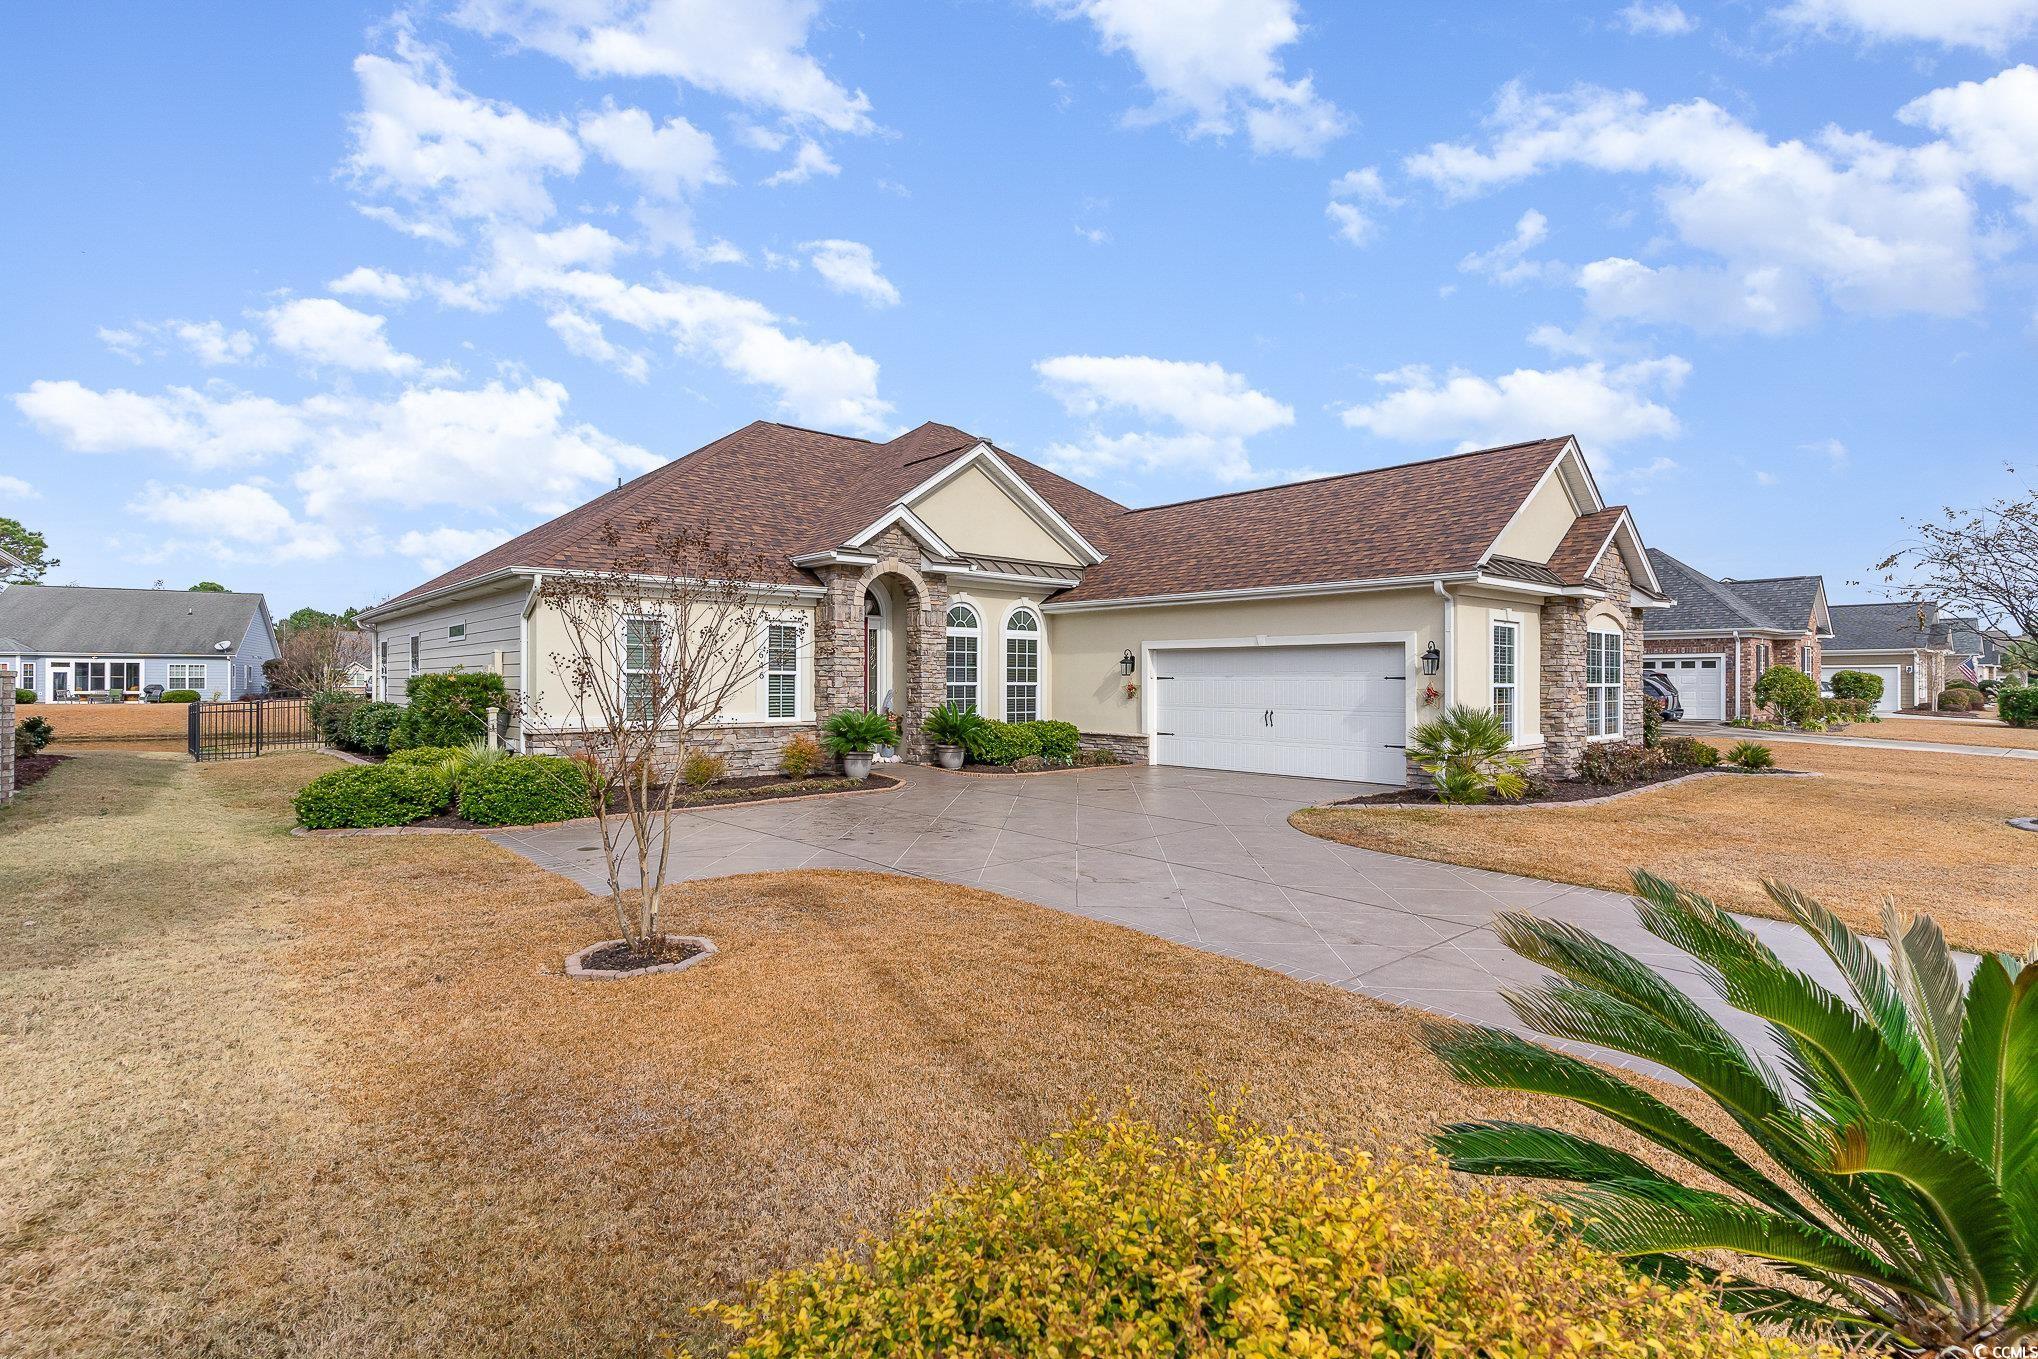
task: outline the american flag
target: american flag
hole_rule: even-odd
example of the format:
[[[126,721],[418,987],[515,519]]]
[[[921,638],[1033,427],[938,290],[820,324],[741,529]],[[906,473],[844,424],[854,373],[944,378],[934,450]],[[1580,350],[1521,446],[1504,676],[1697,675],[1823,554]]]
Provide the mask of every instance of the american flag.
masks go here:
[[[1959,668],[1963,676],[1971,682],[1978,682],[1978,672],[1972,657],[1962,657]]]

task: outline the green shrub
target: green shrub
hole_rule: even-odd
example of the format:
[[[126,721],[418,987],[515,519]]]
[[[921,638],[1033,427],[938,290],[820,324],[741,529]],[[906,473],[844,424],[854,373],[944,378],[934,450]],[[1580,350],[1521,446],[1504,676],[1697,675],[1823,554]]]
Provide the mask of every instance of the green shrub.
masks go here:
[[[1599,742],[1588,745],[1580,759],[1577,777],[1590,784],[1611,785],[1637,783],[1660,773],[1669,764],[1662,747],[1650,748],[1637,744],[1614,742]]]
[[[1419,1155],[1385,1159],[1215,1112],[1176,1135],[1132,1115],[1083,1122],[1024,1152],[1017,1165],[940,1196],[864,1249],[766,1279],[741,1301],[709,1309],[736,1333],[731,1359],[896,1359],[901,1356],[1127,1359],[1137,1356],[1470,1356],[1620,1359],[1699,1354],[1714,1359],[1784,1359],[1804,1351],[1720,1311],[1701,1282],[1675,1287],[1643,1279],[1552,1225],[1548,1206],[1506,1188],[1460,1190],[1435,1160]]]
[[[568,820],[592,814],[585,773],[572,759],[545,755],[519,755],[471,768],[459,789],[459,812],[463,818],[481,825],[525,825]]]
[[[432,770],[421,766],[351,765],[319,776],[301,789],[292,802],[300,825],[314,829],[397,826],[407,824],[442,810],[450,799],[450,787]]]
[[[811,733],[801,732],[788,739],[781,748],[778,764],[781,773],[791,779],[804,779],[820,767],[823,761],[823,752],[818,740]]]
[[[450,747],[417,747],[390,753],[385,760],[386,766],[403,766],[408,765],[433,766],[459,754],[457,749]]]
[[[879,746],[895,745],[901,737],[896,725],[888,714],[847,708],[829,718],[823,728],[823,739],[829,750],[838,755],[871,752]]]
[[[1414,728],[1404,754],[1431,776],[1438,801],[1451,804],[1480,804],[1496,796],[1506,800],[1517,800],[1527,792],[1525,757],[1511,751],[1509,734],[1498,716],[1485,709],[1456,704],[1440,716]]]
[[[969,757],[974,762],[991,765],[1007,765],[1041,754],[1041,737],[1031,724],[1014,724],[987,719],[967,735],[965,747]]]
[[[1653,747],[1660,743],[1663,723],[1664,704],[1659,700],[1645,695],[1642,714],[1643,722],[1642,742],[1644,746]]]
[[[37,696],[34,690],[25,688],[15,688],[15,700],[18,705],[34,704],[37,700]]]
[[[1881,676],[1857,670],[1845,669],[1834,674],[1830,682],[1835,698],[1863,701],[1871,707],[1882,699],[1885,683]]]
[[[198,691],[187,689],[165,690],[158,702],[176,704],[187,704],[200,701],[201,697]]]
[[[1039,754],[1045,763],[1051,766],[1067,766],[1073,764],[1079,745],[1079,731],[1073,723],[1049,720],[1038,720],[1025,724],[1039,739]]]
[[[986,720],[971,708],[961,704],[944,703],[931,709],[922,724],[923,730],[931,741],[939,745],[966,747],[969,733]]]
[[[1716,747],[1704,741],[1689,737],[1676,737],[1665,740],[1658,748],[1667,762],[1674,767],[1693,769],[1713,768],[1720,762],[1720,752]]]
[[[351,746],[350,725],[353,714],[366,704],[366,700],[354,695],[340,694],[320,697],[328,701],[313,700],[310,709],[313,724],[325,744],[340,747]]]
[[[1996,697],[1998,716],[2009,725],[2020,727],[2038,726],[2038,685],[2013,686],[2007,684],[1999,687]]]
[[[390,742],[390,749],[430,746],[459,747],[486,735],[486,708],[507,706],[506,690],[501,676],[487,672],[458,672],[418,674],[409,678],[403,715]]]
[[[1759,704],[1773,707],[1789,722],[1802,723],[1815,715],[1815,707],[1820,701],[1817,683],[1801,670],[1789,665],[1773,665],[1759,677],[1754,688],[1754,699]]]
[[[1744,770],[1752,771],[1773,768],[1775,763],[1774,754],[1770,747],[1756,742],[1740,741],[1729,749],[1725,757],[1728,763]]]
[[[705,751],[695,750],[687,753],[681,763],[680,776],[682,782],[690,789],[699,790],[726,777],[728,770],[728,762],[725,756]]]
[[[1970,692],[1961,689],[1947,688],[1938,695],[1937,706],[1942,711],[1964,712],[1970,708]]]
[[[1979,693],[1984,692],[1977,682],[1969,680],[1962,676],[1957,676],[1947,681],[1946,687],[1950,689],[1959,689]]]
[[[21,720],[17,723],[13,733],[14,749],[16,757],[25,757],[38,753],[55,739],[54,732],[49,722],[39,714]]]
[[[385,755],[391,751],[395,733],[405,711],[398,705],[382,702],[361,702],[347,712],[344,745],[368,754]]]

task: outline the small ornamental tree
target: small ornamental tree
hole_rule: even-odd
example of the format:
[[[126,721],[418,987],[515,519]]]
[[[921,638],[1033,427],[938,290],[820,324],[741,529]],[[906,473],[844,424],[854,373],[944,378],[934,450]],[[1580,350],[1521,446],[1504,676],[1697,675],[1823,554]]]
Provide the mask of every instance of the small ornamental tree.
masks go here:
[[[661,922],[675,790],[696,734],[721,719],[736,695],[755,685],[766,664],[768,646],[797,648],[806,624],[786,609],[792,598],[769,584],[769,561],[715,539],[706,529],[646,518],[604,522],[593,544],[599,565],[546,576],[538,591],[539,607],[550,609],[566,637],[566,648],[550,654],[571,725],[585,734],[580,755],[595,791],[594,810],[606,861],[609,891],[621,937],[633,953],[654,957],[663,945]],[[638,885],[634,908],[625,886],[625,869],[634,865]]]
[[[1817,684],[1809,675],[1792,666],[1776,665],[1764,672],[1754,686],[1754,698],[1758,704],[1774,707],[1788,721],[1800,725],[1815,715],[1819,699]]]
[[[1846,669],[1835,673],[1830,681],[1835,698],[1858,700],[1874,705],[1882,698],[1884,690],[1884,680],[1878,675],[1858,670]]]

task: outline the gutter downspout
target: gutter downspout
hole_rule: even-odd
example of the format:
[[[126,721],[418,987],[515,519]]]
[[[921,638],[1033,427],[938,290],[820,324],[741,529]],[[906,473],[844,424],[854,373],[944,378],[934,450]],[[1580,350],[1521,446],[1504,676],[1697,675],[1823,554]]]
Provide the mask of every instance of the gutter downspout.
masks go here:
[[[1454,600],[1440,577],[1432,581],[1433,590],[1443,601],[1443,631],[1445,643],[1445,652],[1443,664],[1443,706],[1447,712],[1455,702],[1455,655]]]
[[[1742,691],[1741,686],[1743,659],[1742,636],[1738,629],[1732,632],[1734,646],[1733,663],[1733,717],[1738,718],[1742,716]]]

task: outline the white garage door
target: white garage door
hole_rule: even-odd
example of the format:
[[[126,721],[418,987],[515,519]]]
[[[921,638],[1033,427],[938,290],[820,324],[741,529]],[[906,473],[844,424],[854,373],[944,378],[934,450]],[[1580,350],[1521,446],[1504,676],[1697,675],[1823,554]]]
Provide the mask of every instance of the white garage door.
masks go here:
[[[1644,657],[1644,670],[1657,672],[1667,678],[1677,690],[1685,721],[1720,721],[1726,718],[1725,674],[1724,657],[1720,655],[1664,656]]]
[[[1843,670],[1853,670],[1881,677],[1884,683],[1883,691],[1875,706],[1878,712],[1897,712],[1900,708],[1901,667],[1897,666],[1858,666],[1822,666],[1821,676],[1829,684],[1834,675]]]
[[[1406,779],[1403,755],[1407,729],[1403,648],[1396,644],[1158,649],[1152,654],[1156,699],[1155,761],[1168,765],[1400,784]]]

